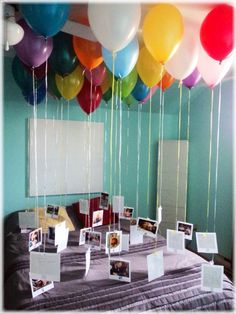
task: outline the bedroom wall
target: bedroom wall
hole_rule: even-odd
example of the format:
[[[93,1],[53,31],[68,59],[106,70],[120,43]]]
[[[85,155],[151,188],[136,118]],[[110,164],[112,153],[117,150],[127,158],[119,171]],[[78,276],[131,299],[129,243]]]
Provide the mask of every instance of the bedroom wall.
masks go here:
[[[13,78],[11,72],[11,59],[6,59],[4,66],[4,178],[4,216],[14,211],[35,206],[35,199],[26,196],[27,184],[27,166],[26,162],[27,150],[27,119],[33,117],[33,107],[27,104]],[[147,212],[147,176],[149,114],[148,112],[143,112],[141,107],[141,125],[140,170],[139,201],[139,214],[145,216],[149,216],[153,219],[155,215],[156,197],[157,163],[158,113],[152,113],[152,124],[150,178],[150,207]],[[122,112],[122,139],[121,180],[122,193],[125,197],[125,201],[126,205],[136,207],[136,193],[137,185],[136,181],[137,155],[138,112],[130,110],[130,114],[128,119],[128,110]],[[110,110],[106,110],[104,103],[92,116],[92,121],[99,121],[104,122],[105,128],[105,134],[107,137],[105,148],[104,163],[104,190],[109,191],[109,164]],[[119,164],[117,159],[117,166],[115,171],[115,156],[118,160],[118,146],[115,139],[116,134],[114,129],[113,134],[113,175],[112,177],[114,194],[117,194],[119,190],[118,168]],[[174,115],[165,115],[165,138],[176,138],[177,130],[177,117]],[[49,196],[45,199],[47,203],[58,203],[64,205],[77,201],[81,197],[88,197],[88,195],[63,195],[59,196]],[[60,120],[62,104],[58,101],[54,101],[49,95],[47,117],[50,119],[58,117]],[[75,100],[69,102],[69,118],[75,120],[82,120],[87,119],[87,115],[83,113]],[[45,118],[44,104],[41,104],[37,106],[38,112],[37,114],[38,118]],[[68,108],[67,101],[63,101],[63,118],[67,119]],[[44,197],[39,197],[39,206],[44,206]],[[152,106],[158,106],[158,102],[154,102]],[[127,157],[127,147],[129,147],[128,160]],[[117,112],[119,126],[119,109]],[[127,139],[127,129],[129,129],[129,136]],[[115,110],[114,112],[114,128],[115,126]]]

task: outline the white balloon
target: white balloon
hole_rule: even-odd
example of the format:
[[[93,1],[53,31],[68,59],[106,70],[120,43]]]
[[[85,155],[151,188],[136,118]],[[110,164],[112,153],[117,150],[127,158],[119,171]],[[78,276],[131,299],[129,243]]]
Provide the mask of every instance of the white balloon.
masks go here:
[[[177,80],[182,80],[189,76],[193,72],[197,65],[198,59],[200,42],[198,38],[198,34],[196,29],[189,23],[185,22],[184,35],[182,40],[176,52],[171,58],[165,65],[167,72]]]
[[[5,21],[4,25],[5,29],[4,35],[5,33],[5,38],[4,40],[6,44],[6,42],[10,45],[15,45],[21,41],[22,40],[24,35],[24,31],[22,27],[18,24],[14,22],[7,20],[9,21]]]
[[[102,46],[111,51],[117,51],[123,49],[133,39],[137,32],[139,26],[141,15],[141,5],[134,3],[88,3],[88,15],[90,26],[95,36]]]
[[[235,55],[235,53],[233,53],[228,57],[224,59],[221,63],[218,61],[210,57],[207,53],[202,46],[201,46],[199,54],[199,58],[197,68],[206,84],[211,88],[215,87],[224,77],[230,69],[234,61]]]

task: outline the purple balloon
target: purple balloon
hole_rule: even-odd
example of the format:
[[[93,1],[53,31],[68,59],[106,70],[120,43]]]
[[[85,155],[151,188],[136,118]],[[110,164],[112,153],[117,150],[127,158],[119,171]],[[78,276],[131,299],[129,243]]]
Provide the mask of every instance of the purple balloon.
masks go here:
[[[181,82],[186,86],[186,87],[190,89],[196,85],[200,80],[201,79],[201,75],[196,67],[195,70],[186,78]]]
[[[93,86],[97,86],[101,85],[105,77],[106,73],[106,68],[104,64],[103,63],[101,64],[95,68],[91,70],[90,70],[86,68],[85,71],[85,75],[86,77]]]
[[[48,38],[47,40],[42,36],[35,33],[27,24],[22,18],[18,23],[24,30],[24,36],[22,40],[16,45],[14,47],[17,55],[22,62],[31,67],[38,67],[46,61],[49,57],[52,51],[53,47],[53,42],[52,38]]]

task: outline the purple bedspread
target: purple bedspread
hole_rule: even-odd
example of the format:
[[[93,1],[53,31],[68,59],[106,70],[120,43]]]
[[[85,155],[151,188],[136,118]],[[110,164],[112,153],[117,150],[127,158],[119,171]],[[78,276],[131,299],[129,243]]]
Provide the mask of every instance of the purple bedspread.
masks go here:
[[[201,264],[206,261],[197,255],[187,250],[184,255],[166,252],[166,240],[159,235],[156,243],[152,238],[144,237],[144,244],[130,246],[129,252],[124,252],[111,256],[120,256],[131,261],[131,283],[119,282],[108,278],[108,257],[105,253],[104,244],[106,238],[103,232],[103,247],[101,251],[91,251],[91,265],[88,275],[84,279],[85,267],[85,253],[86,249],[82,246],[78,246],[79,231],[70,232],[68,248],[61,252],[61,282],[54,282],[54,289],[32,299],[29,278],[29,256],[27,235],[10,232],[5,237],[4,268],[5,272],[4,281],[4,305],[6,310],[53,310],[102,311],[143,311],[156,310],[160,311],[205,310],[233,310],[234,296],[234,289],[231,281],[224,275],[223,293],[202,292],[200,288],[201,278]],[[163,250],[164,258],[164,276],[148,283],[147,266],[147,255],[157,250]],[[46,243],[46,251],[51,253],[54,249],[52,245]],[[107,226],[94,228],[99,231],[108,231]],[[43,246],[39,249],[43,251]]]

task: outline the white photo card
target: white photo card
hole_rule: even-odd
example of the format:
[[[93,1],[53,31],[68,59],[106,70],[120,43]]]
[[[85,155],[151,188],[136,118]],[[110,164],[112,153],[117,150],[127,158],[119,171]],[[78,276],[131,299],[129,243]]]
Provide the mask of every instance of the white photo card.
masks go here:
[[[54,284],[53,281],[50,281],[42,279],[36,279],[32,278],[30,274],[29,275],[31,290],[33,299],[34,298],[41,294],[50,290],[54,288]]]
[[[137,230],[148,236],[153,237],[155,238],[157,234],[159,224],[158,223],[156,220],[152,220],[147,218],[138,217],[137,222]]]
[[[81,214],[89,215],[89,200],[87,199],[80,199],[79,202],[79,210]]]
[[[167,230],[167,251],[172,252],[179,253],[183,254],[185,251],[185,240],[184,236],[185,236],[184,232],[168,229]]]
[[[221,265],[217,265],[205,264],[206,263],[202,264],[201,273],[201,290],[206,291],[218,292],[222,292],[223,288],[223,279],[224,267]]]
[[[80,245],[84,245],[85,243],[85,235],[86,231],[91,231],[92,229],[93,228],[89,227],[87,228],[80,229],[79,246]]]
[[[26,211],[24,212],[19,212],[18,214],[19,224],[19,228],[24,229],[33,229],[37,228],[36,223],[36,212],[32,211]]]
[[[36,229],[29,233],[29,251],[31,251],[36,248],[40,246],[42,243],[42,228],[37,228],[39,229]]]
[[[116,230],[114,231],[106,232],[106,254],[111,253],[121,252],[122,248],[122,231],[118,231]]]
[[[131,268],[130,261],[121,259],[113,258],[111,259],[109,259],[109,279],[113,279],[115,280],[127,282],[131,282]]]
[[[147,256],[147,260],[148,276],[148,280],[149,282],[160,277],[164,275],[164,268],[163,255],[163,251],[157,251],[153,253],[148,255]]]
[[[103,212],[105,211],[101,210],[97,210],[93,212],[93,216],[92,227],[94,227],[101,226],[103,223]]]
[[[101,248],[101,243],[102,233],[100,232],[90,231],[86,231],[85,234],[85,245],[89,246],[92,248],[90,249],[100,250]]]
[[[133,207],[129,207],[125,206],[123,209],[123,212],[120,213],[120,216],[123,218],[127,219],[131,219],[133,215],[134,209]]]
[[[193,224],[180,221],[177,221],[176,226],[176,230],[179,231],[180,231],[184,232],[185,236],[183,237],[188,240],[192,240],[193,228]]]
[[[196,232],[196,236],[197,248],[198,252],[205,253],[218,253],[218,249],[216,233],[215,232],[211,233],[207,232]]]

